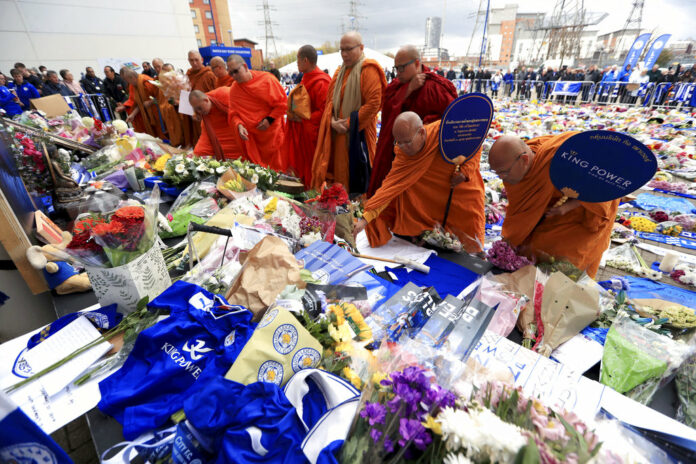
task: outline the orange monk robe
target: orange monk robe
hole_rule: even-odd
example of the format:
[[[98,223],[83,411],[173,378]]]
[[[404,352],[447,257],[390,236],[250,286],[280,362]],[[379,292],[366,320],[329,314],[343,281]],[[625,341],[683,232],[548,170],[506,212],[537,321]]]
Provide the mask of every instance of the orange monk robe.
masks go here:
[[[368,223],[366,232],[371,247],[383,246],[391,239],[391,232],[402,235],[417,236],[427,230],[433,230],[436,224],[442,224],[450,191],[450,182],[456,166],[442,159],[439,148],[439,131],[441,120],[425,126],[426,140],[423,149],[414,156],[405,155],[398,146],[395,150],[396,155],[389,173],[379,188],[366,204],[363,217]],[[460,172],[469,179],[457,185],[454,190],[445,230],[457,235],[467,252],[481,251],[485,232],[484,200],[485,194],[483,180],[479,170],[481,149],[468,162],[461,166]]]
[[[312,177],[311,186],[315,189],[320,189],[325,180],[342,183],[347,190],[349,186],[349,155],[347,141],[349,133],[343,134],[337,134],[331,127],[331,122],[334,110],[333,105],[333,96],[339,85],[342,100],[345,91],[345,87],[352,68],[347,69],[342,83],[336,83],[340,68],[335,73],[329,87],[326,107],[323,114],[315,153],[312,168]],[[382,97],[387,84],[383,69],[375,60],[365,59],[362,66],[361,77],[361,106],[358,113],[359,123],[359,129],[364,130],[365,138],[369,153],[370,163],[374,160],[377,138],[376,127],[377,117],[382,105]],[[344,115],[340,113],[338,119],[349,119],[351,115]]]
[[[227,74],[221,78],[218,77],[216,83],[215,88],[226,87],[230,87],[234,81],[233,77]]]
[[[542,258],[549,256],[560,259],[566,259],[593,278],[597,273],[602,254],[608,247],[619,200],[599,203],[590,203],[582,202],[579,206],[560,216],[544,217],[544,215],[563,195],[554,187],[550,179],[549,172],[550,163],[556,151],[564,141],[578,132],[570,132],[560,135],[539,137],[526,142],[535,154],[531,167],[521,182],[516,185],[504,184],[509,202],[502,228],[502,237],[515,246],[521,246],[524,253],[536,255]]]
[[[319,128],[326,101],[329,86],[331,78],[318,67],[310,72],[303,75],[301,83],[305,88],[310,98],[310,106],[311,114],[309,119],[297,122],[288,120],[285,141],[286,154],[281,165],[294,168],[295,173],[308,185],[311,179],[312,162],[317,143]]]
[[[154,80],[149,76],[142,74],[138,74],[138,81],[136,86],[129,85],[129,99],[124,104],[129,115],[137,106],[139,112],[133,120],[133,127],[136,132],[143,132],[159,138],[164,137],[161,127],[159,114],[157,105],[154,104],[147,108],[143,104],[152,98],[158,99],[159,91],[158,87],[148,81]]]
[[[206,93],[212,104],[210,112],[202,118],[201,125],[201,135],[198,140],[194,149],[194,154],[198,155],[211,156],[218,158],[235,159],[243,156],[243,152],[240,138],[238,132],[228,124],[229,100],[230,87],[222,87]]]
[[[254,163],[275,169],[279,169],[282,155],[285,127],[285,121],[284,117],[287,109],[287,95],[277,79],[271,73],[251,70],[252,79],[243,83],[236,82],[230,87],[229,98],[229,125],[238,132],[238,125],[242,124],[248,132],[248,141],[241,141],[245,157]],[[262,131],[257,129],[258,124],[266,117],[274,118],[268,129]]]
[[[160,87],[157,99],[161,115],[167,132],[166,137],[169,141],[169,144],[174,147],[182,145],[184,142],[184,135],[181,120],[177,108],[170,103]]]
[[[205,66],[196,72],[192,68],[188,69],[186,74],[190,83],[191,91],[195,90],[199,90],[206,93],[216,88],[217,78],[209,66]],[[190,116],[182,114],[184,123],[184,133],[187,145],[195,145],[201,132],[200,121],[196,121]]]

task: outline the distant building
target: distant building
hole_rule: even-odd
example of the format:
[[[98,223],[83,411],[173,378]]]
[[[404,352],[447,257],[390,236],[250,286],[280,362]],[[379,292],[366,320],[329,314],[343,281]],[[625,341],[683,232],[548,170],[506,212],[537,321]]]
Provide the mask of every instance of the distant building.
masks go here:
[[[438,17],[426,17],[425,36],[425,45],[420,49],[422,59],[427,61],[430,60],[436,61],[445,60],[449,60],[449,54],[448,50],[441,47],[442,23],[442,18]]]
[[[600,35],[597,38],[597,50],[602,56],[612,60],[619,60],[626,55],[637,36],[642,32],[640,29],[626,29],[625,31],[619,30]]]
[[[251,62],[253,69],[262,69],[263,65],[263,51],[261,50],[255,49],[255,47],[258,43],[249,39],[246,38],[234,39],[234,47],[241,47],[250,48],[252,53]]]
[[[489,15],[488,38],[484,52],[483,61],[488,67],[505,69],[521,65],[530,66],[539,66],[548,61],[561,61],[560,50],[556,50],[555,56],[547,57],[549,49],[549,41],[554,39],[543,27],[547,14],[538,12],[520,13],[518,4],[508,4],[501,8],[492,8]],[[591,57],[596,48],[597,30],[585,30],[581,33],[579,43],[572,44],[577,52],[571,56],[563,56],[563,63],[573,65]],[[478,57],[479,50],[475,50]]]
[[[189,0],[189,6],[198,48],[213,45],[230,45],[232,42],[230,17],[227,0]]]
[[[441,37],[442,31],[442,19],[439,17],[429,17],[426,19],[425,34],[425,48],[440,48]]]

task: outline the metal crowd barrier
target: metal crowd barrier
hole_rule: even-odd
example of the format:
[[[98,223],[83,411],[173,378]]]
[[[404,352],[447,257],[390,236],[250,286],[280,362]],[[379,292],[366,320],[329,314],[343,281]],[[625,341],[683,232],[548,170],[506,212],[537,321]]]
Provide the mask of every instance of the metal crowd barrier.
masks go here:
[[[64,98],[71,108],[77,111],[82,117],[87,116],[95,118],[105,122],[111,121],[115,118],[107,97],[103,94],[81,94],[76,96],[65,96]]]
[[[558,81],[525,80],[501,81],[497,87],[497,96],[521,100],[556,101],[573,104],[584,103],[613,104],[630,106],[661,107],[696,107],[696,83],[644,83],[638,84],[626,82]],[[487,79],[456,79],[452,81],[458,93],[479,92],[494,96],[495,83]]]

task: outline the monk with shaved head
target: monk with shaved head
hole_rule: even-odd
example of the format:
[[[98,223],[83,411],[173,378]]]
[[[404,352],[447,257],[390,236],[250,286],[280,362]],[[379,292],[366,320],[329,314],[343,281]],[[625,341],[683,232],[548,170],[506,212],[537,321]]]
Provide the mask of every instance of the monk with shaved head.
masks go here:
[[[216,84],[216,88],[223,87],[229,87],[234,81],[232,77],[228,74],[226,63],[224,59],[216,56],[211,59],[210,63],[210,67],[212,71],[215,75],[217,79]]]
[[[189,80],[191,90],[199,90],[203,92],[208,92],[216,88],[217,78],[209,66],[203,66],[203,59],[200,53],[196,50],[190,50],[188,53],[188,60],[191,67],[187,70],[186,74]],[[194,119],[189,116],[185,116],[184,121],[185,125],[184,129],[187,145],[195,145],[201,132],[200,121]]]
[[[489,165],[503,181],[509,202],[502,229],[502,238],[526,254],[544,260],[549,258],[566,259],[593,278],[597,273],[602,254],[608,248],[619,200],[600,203],[588,203],[571,199],[559,206],[555,205],[563,195],[551,182],[549,172],[550,163],[556,151],[562,143],[577,132],[570,132],[560,135],[541,136],[525,142],[515,136],[502,136],[493,145],[489,153]]]
[[[394,139],[392,133],[392,127],[397,116],[406,111],[412,111],[419,115],[425,124],[439,120],[450,102],[457,97],[457,92],[452,82],[440,76],[421,63],[420,54],[417,48],[412,45],[407,45],[400,48],[394,57],[394,69],[397,77],[386,88],[382,110],[380,135],[377,145],[375,158],[373,164],[369,188],[367,194],[369,199],[380,186],[390,169],[394,155]]]
[[[319,189],[325,181],[341,183],[350,193],[363,193],[367,191],[369,180],[369,168],[375,155],[377,137],[376,128],[377,116],[382,106],[382,97],[387,84],[384,72],[378,62],[366,58],[363,52],[364,47],[361,35],[357,32],[349,32],[340,39],[340,51],[343,63],[335,72],[329,87],[326,107],[323,114],[312,169],[312,187]],[[364,159],[363,146],[367,149],[369,160]]]
[[[190,92],[189,101],[194,110],[201,120],[201,135],[194,149],[194,154],[202,156],[212,156],[219,160],[240,158],[244,156],[239,134],[228,124],[229,102],[230,87],[223,86],[206,93],[196,90]]]
[[[282,157],[285,128],[285,115],[287,107],[287,97],[285,91],[278,81],[272,74],[262,71],[249,70],[247,64],[240,55],[229,55],[227,62],[228,72],[235,81],[230,87],[228,103],[229,110],[228,117],[229,124],[239,135],[244,156],[253,163],[279,170],[283,170]]]
[[[159,138],[165,138],[156,101],[159,95],[159,88],[150,82],[154,80],[150,76],[143,74],[139,74],[133,70],[127,67],[122,67],[120,71],[120,75],[129,85],[129,99],[117,107],[115,111],[121,111],[125,110],[128,113],[127,122],[132,122],[135,132],[143,132]]]
[[[152,61],[152,66],[156,72],[156,78],[162,72],[162,68],[164,64],[164,61],[160,58],[154,58]]]
[[[456,167],[443,159],[439,149],[439,132],[441,120],[424,126],[419,116],[413,112],[404,112],[395,118],[392,130],[396,154],[392,167],[381,186],[366,203],[363,218],[356,223],[355,234],[366,228],[367,236],[371,247],[380,247],[391,239],[392,233],[417,237],[426,231],[433,230],[437,224],[442,224],[451,187],[454,187],[453,195],[445,230],[456,235],[467,252],[481,252],[485,230],[484,201],[484,184],[479,169],[481,149],[456,172]]]
[[[301,86],[295,87],[288,97],[287,125],[285,147],[287,151],[283,159],[283,164],[293,169],[295,173],[306,185],[310,184],[312,163],[314,157],[322,114],[326,105],[326,99],[331,78],[316,66],[318,55],[316,49],[310,45],[304,45],[297,51],[297,64],[298,70],[302,75]]]

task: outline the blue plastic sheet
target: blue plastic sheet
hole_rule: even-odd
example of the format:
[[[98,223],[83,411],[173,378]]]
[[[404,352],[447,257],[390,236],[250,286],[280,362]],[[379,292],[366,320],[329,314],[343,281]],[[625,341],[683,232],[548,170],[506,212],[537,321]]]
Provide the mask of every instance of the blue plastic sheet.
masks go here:
[[[625,276],[629,283],[630,288],[627,292],[629,298],[637,299],[648,298],[656,298],[680,304],[692,308],[696,308],[696,292],[680,288],[666,284],[652,281],[648,279],[629,276]]]
[[[663,197],[648,193],[640,193],[634,202],[637,207],[647,211],[660,210],[675,213],[677,212],[685,214],[694,212],[694,208],[691,202],[683,198],[675,198]]]

